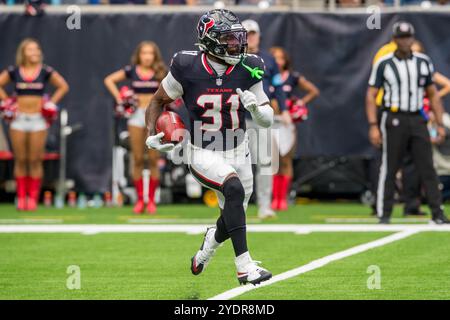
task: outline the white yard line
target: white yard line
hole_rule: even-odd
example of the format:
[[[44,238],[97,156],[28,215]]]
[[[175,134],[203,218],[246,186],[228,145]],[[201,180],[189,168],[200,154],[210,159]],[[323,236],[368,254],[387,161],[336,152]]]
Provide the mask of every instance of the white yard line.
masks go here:
[[[374,224],[378,223],[378,218],[326,218],[324,223],[370,223]],[[391,219],[391,223],[425,223],[429,221],[429,218],[423,217],[425,218],[393,218]]]
[[[124,224],[106,225],[84,224],[32,225],[19,224],[17,225],[9,224],[7,225],[0,225],[0,233],[81,233],[85,234],[106,233],[163,233],[168,232],[194,234],[201,234],[205,232],[205,228],[212,225],[200,224],[182,224],[150,225],[130,225]],[[450,232],[450,225],[438,225],[416,224],[412,225],[404,224],[381,225],[371,224],[326,225],[290,224],[262,224],[254,225],[250,224],[246,226],[248,232],[288,232],[300,234],[307,234],[313,232],[385,232],[418,231],[433,231]]]
[[[236,297],[254,289],[270,285],[299,275],[322,267],[334,261],[340,260],[353,255],[378,247],[403,239],[421,231],[412,229],[410,230],[405,230],[383,238],[370,242],[356,246],[346,250],[335,253],[313,261],[305,265],[274,276],[274,277],[258,286],[248,285],[237,287],[215,296],[207,300],[228,300]]]

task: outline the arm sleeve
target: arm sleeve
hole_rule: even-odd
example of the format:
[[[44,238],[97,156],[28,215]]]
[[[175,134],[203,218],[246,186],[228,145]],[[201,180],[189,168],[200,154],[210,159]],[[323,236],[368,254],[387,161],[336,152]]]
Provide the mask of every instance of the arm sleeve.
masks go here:
[[[248,89],[253,93],[254,93],[257,99],[258,106],[255,111],[251,113],[253,120],[259,125],[266,128],[271,126],[273,122],[273,114],[274,116],[273,108],[269,104],[269,100],[263,89],[263,84],[261,80]]]
[[[373,67],[371,73],[368,84],[373,87],[380,88],[383,84],[383,80],[384,80],[383,76],[384,70],[384,63],[380,63],[380,61],[378,61]]]
[[[161,84],[164,90],[171,99],[175,100],[178,98],[182,97],[183,93],[183,89],[182,85],[178,82],[172,74],[173,73],[169,72],[166,77],[162,80]]]
[[[250,91],[256,95],[258,105],[260,106],[264,104],[269,104],[269,99],[264,91],[263,84],[263,83],[261,80],[249,88],[249,92]]]

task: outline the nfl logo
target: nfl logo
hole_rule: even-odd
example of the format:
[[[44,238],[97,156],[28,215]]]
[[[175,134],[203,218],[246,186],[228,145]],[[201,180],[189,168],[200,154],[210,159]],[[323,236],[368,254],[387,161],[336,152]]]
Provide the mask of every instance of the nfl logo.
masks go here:
[[[216,84],[217,86],[221,86],[222,84],[222,79],[221,78],[217,78],[216,80]]]

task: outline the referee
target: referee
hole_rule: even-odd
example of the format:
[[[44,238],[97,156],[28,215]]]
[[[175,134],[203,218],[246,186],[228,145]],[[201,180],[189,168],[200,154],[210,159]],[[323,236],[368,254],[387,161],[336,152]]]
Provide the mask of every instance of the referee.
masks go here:
[[[409,22],[399,22],[393,25],[393,38],[397,46],[396,51],[383,57],[373,66],[369,81],[366,99],[366,111],[370,128],[369,133],[369,138],[372,144],[378,147],[382,146],[382,161],[379,174],[377,194],[377,214],[382,224],[389,224],[394,202],[395,177],[409,146],[416,167],[426,190],[427,200],[432,212],[432,222],[436,224],[450,223],[443,212],[441,193],[438,187],[438,178],[433,165],[431,143],[427,127],[427,122],[422,112],[424,93],[428,95],[438,126],[438,135],[440,140],[445,139],[445,131],[442,120],[443,108],[432,78],[434,72],[433,65],[429,57],[424,54],[413,53],[411,49],[414,39],[414,28]],[[380,87],[384,90],[381,107],[381,117],[377,117],[376,96]]]

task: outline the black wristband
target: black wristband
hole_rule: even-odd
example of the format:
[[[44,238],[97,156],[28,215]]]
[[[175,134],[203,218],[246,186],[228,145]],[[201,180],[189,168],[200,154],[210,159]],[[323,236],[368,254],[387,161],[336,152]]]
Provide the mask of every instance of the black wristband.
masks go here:
[[[369,125],[370,126],[378,126],[378,123],[374,122],[370,122]]]

